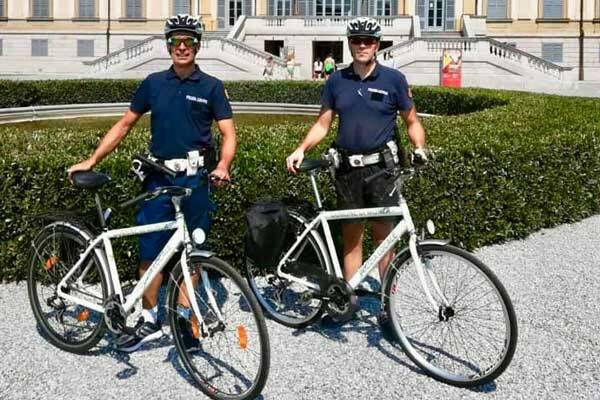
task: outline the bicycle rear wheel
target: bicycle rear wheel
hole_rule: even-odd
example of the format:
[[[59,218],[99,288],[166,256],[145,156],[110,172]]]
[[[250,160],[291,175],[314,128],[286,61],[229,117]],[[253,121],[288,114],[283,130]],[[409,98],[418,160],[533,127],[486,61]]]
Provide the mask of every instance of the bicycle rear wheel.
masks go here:
[[[59,298],[57,293],[58,285],[77,262],[87,245],[86,239],[73,224],[54,223],[45,227],[33,242],[29,259],[28,294],[33,313],[44,336],[54,345],[66,351],[77,353],[84,353],[97,344],[104,334],[106,327],[103,314],[65,299]],[[93,251],[68,281],[63,291],[68,294],[101,306],[107,295],[107,284],[99,261]]]
[[[420,246],[421,259],[425,264],[425,283],[436,304],[435,310],[427,298],[413,260],[407,252],[392,262],[384,288],[386,302],[385,306],[401,345],[407,356],[430,376],[442,382],[461,387],[470,387],[488,383],[500,375],[509,365],[515,352],[518,334],[516,316],[507,292],[492,271],[470,253],[448,245],[427,244]],[[450,304],[445,305],[437,289],[436,284]]]
[[[193,257],[188,261],[191,268],[199,278],[195,290],[197,303],[208,330],[203,330],[194,316],[183,316],[178,308],[178,300],[181,293],[187,299],[187,291],[183,285],[183,274],[180,264],[171,273],[168,291],[169,320],[175,344],[181,361],[193,380],[206,395],[214,399],[253,399],[259,395],[267,380],[270,363],[270,349],[268,333],[263,314],[259,305],[242,277],[230,265],[215,257],[207,258]],[[207,292],[211,292],[216,304],[217,312]],[[201,271],[206,272],[207,282],[203,281]],[[217,316],[219,312],[222,317],[221,322]]]
[[[296,329],[306,327],[319,318],[323,312],[323,301],[312,297],[313,290],[300,283],[291,281],[278,275],[274,269],[269,269],[254,263],[250,258],[246,257],[246,275],[251,288],[267,315],[272,319],[281,324]],[[317,234],[312,233],[307,235],[291,258],[295,259],[290,264],[296,266],[298,270],[311,269],[322,274],[327,274],[327,269],[325,257],[319,247]],[[290,249],[304,229],[304,218],[294,212],[290,212],[287,232],[281,257]],[[302,274],[302,271],[289,272],[293,275]],[[310,280],[314,282],[318,280],[313,276]]]

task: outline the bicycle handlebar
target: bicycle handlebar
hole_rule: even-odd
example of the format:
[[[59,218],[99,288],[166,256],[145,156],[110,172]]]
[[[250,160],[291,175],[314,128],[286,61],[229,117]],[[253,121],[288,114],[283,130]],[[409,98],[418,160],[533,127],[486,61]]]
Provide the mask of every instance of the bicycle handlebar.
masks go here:
[[[118,207],[122,209],[133,205],[149,198],[153,199],[159,196],[159,195],[168,194],[172,196],[187,196],[191,195],[192,190],[191,189],[178,186],[162,186],[154,189],[154,190],[146,192],[132,199],[120,204]]]
[[[156,171],[161,172],[174,178],[176,177],[177,173],[169,168],[156,162],[149,159],[139,154],[137,154],[132,158],[138,160],[143,164],[155,170]]]

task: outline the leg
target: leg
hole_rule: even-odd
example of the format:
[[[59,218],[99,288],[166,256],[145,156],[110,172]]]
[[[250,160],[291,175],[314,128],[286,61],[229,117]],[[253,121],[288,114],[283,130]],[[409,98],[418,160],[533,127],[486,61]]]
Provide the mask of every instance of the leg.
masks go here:
[[[372,223],[373,238],[376,246],[379,246],[384,239],[389,235],[393,228],[393,224],[390,222],[377,220]],[[387,253],[384,256],[379,262],[379,272],[381,283],[383,281],[387,267],[390,263],[394,256],[394,251],[392,250]]]
[[[149,285],[146,289],[143,294],[142,304],[144,309],[152,309],[157,305],[158,301],[158,296],[160,289],[163,277],[162,271],[151,281]],[[142,261],[139,266],[139,277],[141,278],[145,273],[153,261]]]
[[[362,264],[362,249],[365,223],[347,223],[342,225],[343,247],[344,273],[344,277],[346,281],[350,281],[350,280]]]

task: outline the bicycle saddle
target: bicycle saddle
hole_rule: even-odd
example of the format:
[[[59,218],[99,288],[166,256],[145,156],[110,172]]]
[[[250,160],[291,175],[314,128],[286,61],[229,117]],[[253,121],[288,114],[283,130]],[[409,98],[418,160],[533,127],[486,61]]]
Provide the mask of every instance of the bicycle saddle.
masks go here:
[[[101,187],[110,181],[110,177],[106,174],[92,171],[81,171],[73,173],[72,178],[73,183],[76,187],[84,189],[95,189]]]
[[[307,172],[318,168],[326,168],[330,166],[330,162],[326,160],[316,159],[304,159],[298,168],[299,170],[303,172]]]

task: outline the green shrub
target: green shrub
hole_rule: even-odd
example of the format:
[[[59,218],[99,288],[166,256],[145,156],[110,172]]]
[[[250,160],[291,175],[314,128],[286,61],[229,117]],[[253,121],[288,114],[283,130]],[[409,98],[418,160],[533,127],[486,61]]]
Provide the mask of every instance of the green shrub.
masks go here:
[[[102,103],[129,102],[140,81],[133,80],[70,80],[64,81],[51,80],[47,81],[0,81],[0,108],[69,104]],[[319,104],[322,82],[302,81],[227,81],[225,85],[231,101],[309,104]],[[506,100],[501,96],[497,95],[490,96],[488,92],[473,90],[460,92],[454,89],[415,87],[413,90],[415,102],[419,112],[447,115],[468,113],[504,104]]]
[[[451,106],[454,98],[464,94],[463,110],[477,105],[475,99],[487,104],[505,104],[479,112],[423,119],[430,143],[437,156],[431,169],[407,183],[404,190],[417,225],[422,226],[424,219],[433,218],[438,228],[438,235],[470,249],[515,238],[521,238],[538,229],[581,219],[599,211],[600,179],[600,102],[596,100],[482,90],[455,90],[420,88],[414,98],[428,99],[426,104],[436,105],[447,114],[457,114]],[[66,182],[65,168],[92,152],[105,130],[97,127],[79,128],[70,123],[67,127],[22,130],[19,125],[0,127],[0,281],[25,277],[27,249],[38,224],[31,216],[53,209],[89,210],[94,205],[90,196],[79,193]],[[216,193],[220,206],[211,236],[214,250],[234,264],[239,264],[244,225],[243,214],[248,201],[264,196],[312,198],[307,178],[303,176],[290,177],[283,169],[284,160],[305,134],[310,124],[297,119],[290,123],[272,122],[267,115],[263,126],[238,123],[239,147],[233,171],[235,184]],[[145,149],[149,136],[148,127],[141,126],[134,129],[117,151],[97,168],[108,173],[115,179],[102,193],[105,203],[113,205],[132,197],[140,188],[126,176],[131,154]],[[133,275],[137,263],[135,241],[121,245],[119,253]],[[335,197],[328,179],[324,173],[319,179],[324,195],[331,203]],[[115,216],[114,227],[132,222],[132,210]],[[317,156],[332,139],[331,135],[310,155]],[[438,103],[445,97],[449,105]]]

